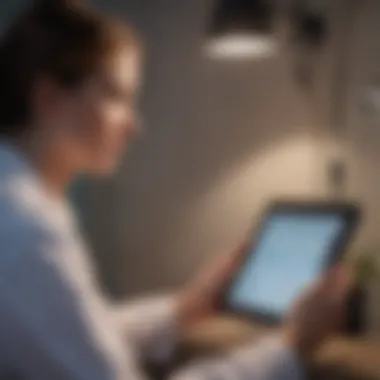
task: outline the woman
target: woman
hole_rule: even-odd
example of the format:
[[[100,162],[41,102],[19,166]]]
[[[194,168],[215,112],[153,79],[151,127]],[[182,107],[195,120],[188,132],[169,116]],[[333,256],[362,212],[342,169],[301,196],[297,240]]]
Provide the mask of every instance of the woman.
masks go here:
[[[210,312],[217,296],[239,254],[229,255],[188,288],[169,298],[142,302],[126,307],[112,307],[98,290],[87,252],[64,196],[67,186],[79,171],[100,175],[112,173],[125,146],[138,131],[134,106],[140,80],[141,45],[133,32],[121,23],[91,11],[82,5],[63,0],[43,0],[25,11],[3,37],[0,47],[0,247],[0,369],[8,376],[23,379],[73,379],[77,380],[142,379],[143,375],[138,365],[139,359],[163,360],[168,359],[176,334]],[[177,379],[257,379],[298,378],[301,355],[310,354],[336,328],[333,323],[341,310],[345,282],[331,274],[310,290],[296,306],[281,336],[219,362],[190,367],[171,376]]]

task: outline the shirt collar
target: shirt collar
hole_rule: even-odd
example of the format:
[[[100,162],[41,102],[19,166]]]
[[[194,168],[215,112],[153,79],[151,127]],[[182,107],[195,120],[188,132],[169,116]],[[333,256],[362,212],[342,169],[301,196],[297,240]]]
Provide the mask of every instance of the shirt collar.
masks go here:
[[[53,212],[55,216],[66,221],[75,219],[69,203],[63,198],[53,197],[47,190],[35,168],[30,163],[25,155],[14,145],[10,142],[0,140],[0,189],[24,202],[38,204],[46,210],[49,214]]]

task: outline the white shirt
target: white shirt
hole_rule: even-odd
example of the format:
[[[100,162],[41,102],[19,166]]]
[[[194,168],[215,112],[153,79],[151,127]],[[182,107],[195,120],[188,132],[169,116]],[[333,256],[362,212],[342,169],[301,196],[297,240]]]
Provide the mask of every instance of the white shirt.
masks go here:
[[[142,357],[158,360],[168,359],[175,342],[175,316],[173,304],[170,298],[142,300],[133,305],[115,306],[105,299],[98,287],[89,255],[80,235],[72,212],[65,202],[51,197],[44,188],[37,174],[18,151],[6,143],[0,143],[0,365],[2,373],[17,379],[44,380],[141,380],[146,378],[137,364]],[[262,343],[253,345],[222,359],[195,363],[172,374],[169,380],[297,380],[302,376],[296,355],[278,340],[269,339]]]

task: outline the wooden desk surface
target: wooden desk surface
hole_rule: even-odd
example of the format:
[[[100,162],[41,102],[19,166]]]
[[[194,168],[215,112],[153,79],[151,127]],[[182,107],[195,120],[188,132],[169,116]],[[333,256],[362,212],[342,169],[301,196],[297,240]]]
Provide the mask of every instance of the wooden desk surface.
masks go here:
[[[211,319],[193,328],[185,333],[182,338],[182,346],[189,352],[194,355],[218,355],[230,350],[242,344],[258,340],[269,333],[275,332],[274,330],[240,320],[236,318],[224,316]],[[330,342],[318,353],[315,359],[316,365],[322,367],[331,367],[338,368],[356,376],[349,378],[362,379],[380,379],[380,340],[372,340],[364,338],[350,339],[352,338],[341,338]],[[323,379],[328,379],[324,375]]]

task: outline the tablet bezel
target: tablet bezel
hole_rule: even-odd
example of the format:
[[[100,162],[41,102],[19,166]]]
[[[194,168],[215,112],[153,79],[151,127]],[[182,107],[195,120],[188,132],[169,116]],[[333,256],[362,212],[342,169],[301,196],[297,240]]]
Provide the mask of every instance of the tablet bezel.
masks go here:
[[[335,213],[343,216],[345,223],[345,228],[337,239],[332,248],[323,267],[322,272],[327,269],[337,264],[343,259],[347,247],[353,237],[361,216],[361,210],[357,203],[351,203],[315,201],[293,202],[295,201],[275,201],[270,204],[264,212],[257,227],[253,229],[251,242],[243,254],[241,263],[233,273],[225,289],[221,298],[221,309],[226,312],[250,318],[258,322],[270,325],[276,325],[282,322],[284,316],[273,313],[264,312],[256,308],[246,308],[242,307],[238,308],[229,303],[229,294],[238,276],[250,256],[255,254],[256,248],[259,243],[267,221],[273,213],[277,213],[282,212],[292,214],[315,214],[317,215],[331,213]]]

